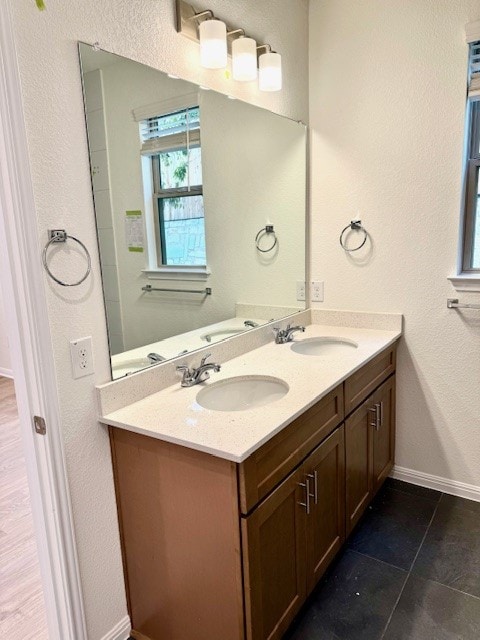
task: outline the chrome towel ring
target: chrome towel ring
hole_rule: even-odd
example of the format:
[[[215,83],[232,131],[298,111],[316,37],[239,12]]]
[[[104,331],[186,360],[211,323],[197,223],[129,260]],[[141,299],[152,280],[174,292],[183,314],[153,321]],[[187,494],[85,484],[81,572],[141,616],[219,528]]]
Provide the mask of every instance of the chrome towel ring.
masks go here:
[[[44,248],[42,254],[43,265],[48,275],[52,279],[58,284],[66,287],[77,286],[84,282],[91,272],[91,258],[87,248],[80,240],[73,236],[67,234],[66,230],[50,230],[49,233],[50,238]],[[67,283],[56,277],[50,270],[47,263],[47,251],[50,246],[57,243],[65,243],[67,239],[71,239],[80,245],[86,254],[87,260],[87,269],[85,274],[77,282]]]
[[[273,250],[277,244],[277,237],[273,225],[266,225],[264,228],[260,229],[255,238],[255,244],[258,251],[263,253],[267,253]],[[262,249],[260,246],[260,242],[261,238],[265,235],[269,235],[273,233],[274,242],[270,247],[266,249]]]
[[[342,231],[340,235],[339,240],[341,247],[347,252],[353,252],[358,250],[362,248],[365,244],[368,236],[368,232],[366,230],[362,225],[360,220],[352,220]],[[363,239],[361,243],[357,247],[349,249],[344,243],[345,234],[348,230],[359,231],[363,232]]]

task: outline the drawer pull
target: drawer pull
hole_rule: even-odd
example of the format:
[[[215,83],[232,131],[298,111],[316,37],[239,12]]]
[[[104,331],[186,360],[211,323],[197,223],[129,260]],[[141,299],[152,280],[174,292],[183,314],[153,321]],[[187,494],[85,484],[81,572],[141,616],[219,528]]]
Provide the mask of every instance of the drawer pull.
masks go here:
[[[309,478],[313,479],[314,483],[314,491],[313,496],[311,493],[310,496],[314,498],[314,503],[318,505],[318,474],[316,470],[311,474],[307,474]]]
[[[383,427],[384,425],[384,404],[382,400],[380,403],[380,426]]]
[[[371,427],[373,427],[378,430],[378,426],[377,409],[377,405],[374,405],[374,407],[369,408],[368,411],[374,414],[374,421],[372,421],[369,423]]]
[[[305,507],[306,513],[308,515],[310,515],[310,496],[311,498],[310,489],[310,485],[309,480],[307,477],[305,483],[298,483],[299,487],[305,488],[305,493],[306,497],[305,502],[298,502],[299,505]]]
[[[381,408],[379,403],[377,403],[375,404],[376,414],[376,422],[375,429],[378,431],[380,429],[381,423]]]

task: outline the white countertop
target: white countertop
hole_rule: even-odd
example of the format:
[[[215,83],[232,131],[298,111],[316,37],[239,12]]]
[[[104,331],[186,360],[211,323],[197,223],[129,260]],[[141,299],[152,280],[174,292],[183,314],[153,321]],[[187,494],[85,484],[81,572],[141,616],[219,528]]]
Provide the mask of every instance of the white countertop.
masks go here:
[[[392,331],[320,325],[309,325],[304,334],[296,334],[295,341],[318,336],[336,336],[351,339],[358,343],[358,348],[334,357],[295,354],[290,348],[290,344],[278,345],[272,342],[224,363],[219,373],[212,373],[209,381],[189,388],[181,387],[180,382],[100,418],[102,423],[198,450],[239,463],[243,461],[269,439],[367,362],[400,337],[401,331]],[[289,392],[278,400],[264,406],[241,411],[229,412],[208,410],[196,403],[196,396],[200,389],[223,379],[245,375],[264,375],[283,379],[289,386]]]

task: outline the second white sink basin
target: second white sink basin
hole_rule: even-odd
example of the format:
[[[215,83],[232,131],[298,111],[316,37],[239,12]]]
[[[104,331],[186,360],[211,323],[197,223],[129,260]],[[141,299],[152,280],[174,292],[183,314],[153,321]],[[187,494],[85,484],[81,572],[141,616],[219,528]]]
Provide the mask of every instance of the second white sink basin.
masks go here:
[[[229,378],[210,385],[200,390],[196,397],[198,404],[207,409],[218,411],[241,411],[266,405],[283,397],[289,390],[288,384],[281,379],[269,376],[252,375]]]
[[[303,355],[326,356],[330,356],[341,355],[350,352],[358,347],[358,343],[347,338],[326,336],[324,337],[315,337],[292,342],[291,347],[292,351]]]

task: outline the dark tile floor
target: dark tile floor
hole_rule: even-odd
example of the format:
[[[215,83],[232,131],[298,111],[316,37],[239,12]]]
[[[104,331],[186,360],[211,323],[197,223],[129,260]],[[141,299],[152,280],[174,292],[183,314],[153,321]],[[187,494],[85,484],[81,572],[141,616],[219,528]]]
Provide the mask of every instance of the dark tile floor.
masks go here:
[[[313,593],[286,635],[286,640],[480,640],[480,504],[395,480],[389,478],[352,534],[348,542]]]

